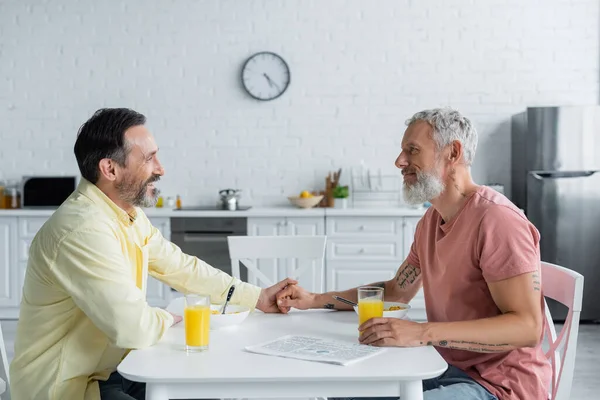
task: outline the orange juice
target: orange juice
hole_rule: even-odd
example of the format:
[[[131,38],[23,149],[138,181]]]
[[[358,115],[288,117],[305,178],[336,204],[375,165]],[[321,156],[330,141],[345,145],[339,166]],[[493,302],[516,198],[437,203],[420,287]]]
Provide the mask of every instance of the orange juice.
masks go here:
[[[184,318],[186,341],[186,346],[199,347],[208,347],[209,342],[210,320],[211,311],[209,306],[200,305],[185,307],[184,312]]]
[[[358,303],[359,325],[360,325],[372,318],[378,317],[382,317],[383,315],[384,304],[382,300],[376,299],[367,299],[360,299]]]

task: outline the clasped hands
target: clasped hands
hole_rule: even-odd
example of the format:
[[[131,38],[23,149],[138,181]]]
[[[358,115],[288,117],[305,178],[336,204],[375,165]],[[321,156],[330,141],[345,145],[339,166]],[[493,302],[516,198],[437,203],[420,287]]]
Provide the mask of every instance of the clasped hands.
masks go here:
[[[361,344],[383,347],[416,347],[430,344],[423,341],[425,328],[424,324],[414,322],[395,318],[381,318],[370,319],[357,328],[360,333],[359,340]],[[312,308],[321,308],[324,306],[317,303],[317,294],[311,293],[294,283],[286,285],[276,295],[277,306],[282,313],[288,313],[292,307],[297,309],[304,310]]]

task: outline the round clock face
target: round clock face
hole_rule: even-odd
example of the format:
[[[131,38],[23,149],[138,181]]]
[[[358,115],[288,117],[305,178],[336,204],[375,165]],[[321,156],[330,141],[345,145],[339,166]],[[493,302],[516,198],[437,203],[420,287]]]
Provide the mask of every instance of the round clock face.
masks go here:
[[[268,52],[261,52],[252,56],[247,60],[242,69],[242,82],[247,92],[256,99],[265,101],[274,99],[282,95],[290,84],[290,73],[288,65],[281,57],[276,54]]]

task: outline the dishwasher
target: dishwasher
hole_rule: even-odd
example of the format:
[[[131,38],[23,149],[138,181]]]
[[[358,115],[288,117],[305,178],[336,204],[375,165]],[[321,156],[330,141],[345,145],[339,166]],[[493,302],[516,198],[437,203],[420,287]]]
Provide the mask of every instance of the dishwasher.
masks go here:
[[[227,238],[229,236],[245,236],[247,233],[247,218],[243,217],[175,217],[171,219],[171,241],[179,247],[186,254],[197,257],[213,267],[223,271],[230,275],[232,274]],[[247,282],[247,268],[240,268],[241,280]]]

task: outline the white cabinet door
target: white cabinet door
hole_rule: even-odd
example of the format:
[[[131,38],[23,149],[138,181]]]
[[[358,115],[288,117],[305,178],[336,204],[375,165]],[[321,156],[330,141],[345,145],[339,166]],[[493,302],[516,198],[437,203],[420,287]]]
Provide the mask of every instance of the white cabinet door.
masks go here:
[[[171,291],[169,286],[148,275],[146,293],[146,298],[149,305],[156,307],[163,307],[167,306],[171,298]],[[170,230],[170,218],[150,218],[150,222],[158,229],[166,240],[170,240],[171,233]]]
[[[324,218],[300,217],[287,217],[285,222],[286,228],[286,234],[294,236],[303,235],[303,236],[310,235],[308,236],[324,235],[325,229],[325,223]]]
[[[19,297],[19,293],[22,288],[19,281],[17,259],[17,217],[4,217],[0,219],[0,307],[13,307],[18,306]]]
[[[409,256],[411,246],[414,240],[415,231],[418,223],[421,218],[419,217],[405,217],[403,221],[403,259]]]
[[[279,218],[248,218],[248,236],[294,236],[317,235],[324,235],[325,227],[325,222],[323,217],[283,217]],[[274,282],[280,281],[290,275],[291,269],[307,267],[304,274],[299,279],[300,284],[309,291],[321,292],[324,288],[323,280],[324,276],[324,271],[320,271],[320,279],[315,278],[316,274],[319,274],[313,261],[307,260],[290,260],[286,265],[285,260],[262,259],[258,261],[258,268],[270,279]],[[250,273],[248,277],[249,283],[264,287],[264,283],[259,281]]]
[[[285,217],[261,217],[257,218],[248,218],[247,236],[279,236],[287,234],[286,219]],[[285,265],[282,264],[282,260],[268,259],[262,259],[257,261],[257,268],[268,277],[271,281],[275,282],[279,280],[280,270],[285,269]],[[263,282],[257,279],[253,273],[249,271],[248,276],[248,283],[262,287],[268,286]],[[242,264],[239,268],[245,268]]]
[[[286,221],[285,217],[277,218],[266,217],[264,218],[248,218],[247,223],[247,236],[277,236],[286,234]]]
[[[323,269],[319,270],[316,262],[312,260],[305,260],[301,259],[295,260],[288,260],[287,271],[280,269],[279,281],[291,275],[291,270],[302,269],[303,273],[298,278],[299,284],[308,291],[319,293],[323,292],[325,288],[325,266],[323,261]],[[311,236],[324,235],[325,229],[325,220],[321,217],[286,217],[287,236]]]
[[[397,262],[338,262],[331,261],[327,263],[327,291],[341,291],[377,282],[386,281],[392,279],[395,275],[399,266]]]

